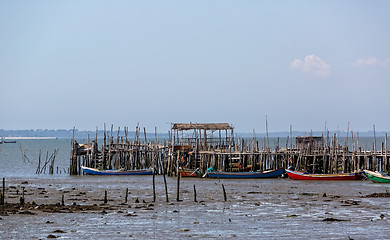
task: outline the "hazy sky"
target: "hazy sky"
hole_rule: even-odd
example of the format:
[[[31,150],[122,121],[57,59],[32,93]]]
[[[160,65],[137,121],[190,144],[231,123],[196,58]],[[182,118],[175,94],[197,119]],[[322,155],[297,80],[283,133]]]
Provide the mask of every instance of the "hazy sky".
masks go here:
[[[190,1],[114,1],[81,0],[73,1],[0,1],[0,81],[1,85],[0,118],[0,129],[71,129],[90,130],[107,125],[135,127],[138,122],[149,131],[167,132],[172,122],[229,122],[240,132],[265,132],[265,116],[268,116],[269,131],[289,131],[290,123],[294,130],[324,130],[326,120],[329,130],[346,130],[349,121],[351,129],[362,131],[372,130],[375,123],[377,130],[390,131],[390,1],[289,1],[230,1],[224,0]]]

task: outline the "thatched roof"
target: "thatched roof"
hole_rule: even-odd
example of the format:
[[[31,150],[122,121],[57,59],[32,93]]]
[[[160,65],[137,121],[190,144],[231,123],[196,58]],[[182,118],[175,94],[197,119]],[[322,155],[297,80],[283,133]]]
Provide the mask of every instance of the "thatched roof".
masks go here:
[[[180,131],[187,130],[201,129],[202,130],[230,130],[234,128],[227,123],[191,123],[187,124],[183,123],[174,123],[172,127],[172,129],[175,129]]]

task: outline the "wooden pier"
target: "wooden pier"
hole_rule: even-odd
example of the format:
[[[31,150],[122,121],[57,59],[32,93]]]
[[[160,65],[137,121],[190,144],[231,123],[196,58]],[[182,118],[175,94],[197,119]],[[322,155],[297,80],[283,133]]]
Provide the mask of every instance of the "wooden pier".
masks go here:
[[[364,169],[377,170],[389,172],[390,168],[389,164],[390,152],[387,147],[387,133],[384,142],[380,143],[380,147],[378,151],[375,138],[372,150],[363,150],[359,143],[359,135],[355,138],[352,131],[350,142],[348,136],[343,144],[340,144],[338,133],[330,137],[328,131],[321,136],[313,136],[297,137],[287,136],[286,146],[279,146],[279,142],[272,148],[269,143],[269,139],[264,139],[262,146],[259,146],[259,141],[254,134],[252,138],[244,138],[234,137],[234,129],[229,123],[208,123],[204,124],[194,123],[174,123],[171,128],[168,139],[159,139],[156,128],[153,139],[147,139],[146,129],[137,126],[133,140],[128,137],[128,128],[120,129],[114,134],[112,125],[109,132],[104,128],[104,138],[99,140],[96,133],[94,140],[82,144],[73,139],[70,162],[70,175],[82,175],[81,166],[103,169],[119,169],[130,170],[146,168],[154,168],[156,173],[161,174],[167,173],[169,177],[177,174],[179,168],[198,169],[203,174],[210,166],[215,170],[230,172],[237,171],[260,171],[292,166],[297,170],[302,170],[313,173],[324,173],[329,174],[333,173],[352,172]],[[293,138],[296,142],[293,147]],[[100,146],[97,141],[102,141]]]

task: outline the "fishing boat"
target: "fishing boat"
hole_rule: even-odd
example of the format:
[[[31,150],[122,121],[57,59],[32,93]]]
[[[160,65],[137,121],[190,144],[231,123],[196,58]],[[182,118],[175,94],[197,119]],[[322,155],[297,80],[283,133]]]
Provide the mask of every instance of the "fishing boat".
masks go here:
[[[364,176],[360,173],[356,172],[352,173],[332,174],[312,174],[305,172],[298,172],[287,169],[286,171],[288,176],[292,179],[297,180],[361,180]]]
[[[364,170],[365,175],[372,181],[374,182],[381,183],[390,183],[390,175],[386,173],[377,171],[375,172],[367,170]]]
[[[180,176],[183,177],[199,177],[201,176],[199,170],[199,168],[198,168],[194,170],[188,169],[180,169]]]
[[[262,178],[275,178],[279,177],[284,173],[285,169],[283,168],[278,168],[280,169],[266,171],[260,172],[253,172],[255,171],[247,172],[221,172],[207,171],[206,175],[210,178],[223,178],[236,179],[240,179],[257,178],[255,179]]]
[[[153,173],[151,169],[129,170],[114,170],[116,169],[110,170],[101,170],[94,168],[92,168],[81,166],[82,169],[86,174],[91,175],[152,175]]]

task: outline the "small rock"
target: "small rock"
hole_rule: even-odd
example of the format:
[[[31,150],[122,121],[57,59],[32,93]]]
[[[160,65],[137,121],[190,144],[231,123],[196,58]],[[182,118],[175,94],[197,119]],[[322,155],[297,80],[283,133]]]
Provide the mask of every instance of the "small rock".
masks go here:
[[[326,218],[321,221],[333,222],[346,221],[350,221],[348,220],[344,220],[332,218]]]
[[[57,236],[50,234],[46,237],[52,239],[57,238]]]
[[[382,219],[386,216],[383,214],[381,214],[380,217]]]
[[[323,197],[327,197],[326,193],[323,193]]]
[[[60,230],[58,229],[53,232],[54,233],[66,233],[66,231]]]
[[[139,203],[139,199],[137,198],[135,201],[135,203]]]
[[[130,213],[126,215],[124,216],[138,216],[138,215]]]
[[[28,184],[28,182],[26,181],[24,181],[20,184]]]

